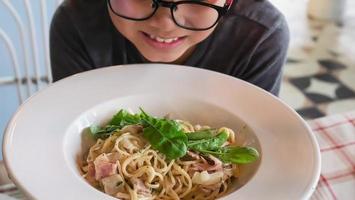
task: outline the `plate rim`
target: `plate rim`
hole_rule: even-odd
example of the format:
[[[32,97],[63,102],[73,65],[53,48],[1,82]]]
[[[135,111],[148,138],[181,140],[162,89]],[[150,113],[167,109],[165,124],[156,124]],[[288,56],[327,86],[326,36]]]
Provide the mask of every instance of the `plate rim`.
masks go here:
[[[311,142],[314,147],[318,148],[317,152],[314,148],[313,157],[315,160],[313,170],[317,176],[313,176],[311,182],[308,184],[309,192],[304,194],[304,198],[309,198],[315,190],[320,177],[321,167],[321,157],[319,149],[319,145],[315,135],[310,127],[302,117],[293,109],[283,101],[261,88],[243,80],[229,75],[207,69],[193,67],[189,66],[169,64],[160,64],[148,63],[150,64],[139,64],[117,65],[105,67],[87,71],[72,75],[51,84],[37,92],[22,103],[15,112],[8,123],[5,129],[4,134],[2,146],[4,164],[6,168],[8,174],[19,189],[24,192],[27,197],[34,198],[29,190],[28,192],[24,185],[22,185],[15,173],[12,170],[10,166],[11,158],[8,157],[8,152],[11,149],[8,144],[11,144],[12,134],[16,123],[16,119],[31,102],[33,98],[34,99],[41,94],[46,92],[52,87],[56,85],[62,84],[70,79],[75,79],[78,77],[85,76],[85,74],[94,73],[98,70],[102,71],[120,67],[140,67],[144,66],[144,68],[154,66],[161,67],[161,65],[165,67],[169,66],[174,67],[185,68],[189,68],[189,70],[200,70],[215,73],[224,78],[233,79],[237,80],[250,87],[257,90],[270,98],[270,97],[277,101],[297,118],[308,131],[309,134],[307,134]]]

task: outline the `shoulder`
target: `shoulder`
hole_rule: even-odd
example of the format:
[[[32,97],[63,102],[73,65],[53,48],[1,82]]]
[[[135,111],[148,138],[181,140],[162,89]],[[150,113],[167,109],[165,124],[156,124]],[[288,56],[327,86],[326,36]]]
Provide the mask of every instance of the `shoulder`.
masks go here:
[[[57,10],[57,13],[66,12],[71,15],[76,15],[80,14],[80,16],[84,16],[85,15],[87,16],[94,13],[102,11],[106,8],[106,1],[88,0],[64,0],[59,6]]]
[[[287,24],[285,18],[281,12],[271,3],[267,0],[241,0],[237,1],[235,0],[234,4],[226,17],[228,19],[234,18],[234,20],[244,21],[250,25],[254,24],[254,26],[258,26],[267,30],[273,30],[277,28],[282,28],[288,25]]]
[[[283,14],[267,0],[235,0],[229,12],[224,16],[215,32],[214,38],[218,41],[225,41],[226,36],[228,39],[228,43],[235,46],[235,48],[240,48],[240,46],[247,48],[251,51],[255,50],[259,45],[267,40],[279,41],[278,44],[286,46],[288,45],[289,31],[287,23]]]
[[[57,9],[53,17],[52,22],[65,22],[70,25],[75,27],[79,31],[88,31],[88,29],[102,27],[102,28],[109,25],[109,18],[105,1],[89,0],[65,0]],[[66,24],[58,24],[64,26]]]
[[[283,60],[289,44],[289,30],[285,19],[282,13],[267,0],[262,1],[254,0],[241,0],[237,3],[235,0],[234,4],[229,12],[222,19],[211,36],[207,45],[209,45],[208,51],[205,51],[204,59],[208,60],[203,63],[211,68],[246,80],[250,79],[250,72],[258,72],[262,73],[264,67],[271,66],[261,62],[277,60]],[[217,70],[214,66],[220,66]],[[261,63],[256,65],[255,61]]]
[[[50,38],[51,48],[57,48],[61,47],[66,49],[75,48],[74,52],[77,54],[84,55],[92,62],[94,66],[99,66],[110,65],[112,49],[112,25],[107,8],[106,1],[102,0],[65,0],[57,9],[52,20],[50,29]]]

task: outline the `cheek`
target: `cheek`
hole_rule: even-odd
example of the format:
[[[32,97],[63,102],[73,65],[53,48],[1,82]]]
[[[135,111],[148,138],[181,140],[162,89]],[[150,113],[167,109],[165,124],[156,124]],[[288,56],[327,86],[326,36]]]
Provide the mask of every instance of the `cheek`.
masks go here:
[[[226,0],[207,0],[206,2],[210,4],[213,4],[219,6],[224,6],[226,2]]]
[[[110,17],[112,22],[117,30],[126,37],[131,37],[129,36],[133,35],[134,31],[133,32],[135,26],[134,23],[135,23],[134,21],[130,21],[116,16],[111,12],[110,13]]]

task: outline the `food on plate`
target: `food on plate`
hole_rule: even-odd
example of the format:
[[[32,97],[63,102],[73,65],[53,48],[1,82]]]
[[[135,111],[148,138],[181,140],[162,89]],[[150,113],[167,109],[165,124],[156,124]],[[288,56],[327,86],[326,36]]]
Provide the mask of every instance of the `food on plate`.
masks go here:
[[[186,121],[154,117],[148,114],[142,108],[139,113],[134,114],[122,109],[112,119],[108,124],[102,127],[96,125],[90,126],[90,134],[97,142],[89,148],[80,166],[84,178],[93,186],[105,193],[120,199],[205,199],[215,199],[225,194],[230,183],[238,177],[240,173],[238,165],[254,162],[260,157],[257,150],[251,147],[236,146],[235,135],[234,131],[226,127],[218,128],[212,128],[208,126],[194,125]]]

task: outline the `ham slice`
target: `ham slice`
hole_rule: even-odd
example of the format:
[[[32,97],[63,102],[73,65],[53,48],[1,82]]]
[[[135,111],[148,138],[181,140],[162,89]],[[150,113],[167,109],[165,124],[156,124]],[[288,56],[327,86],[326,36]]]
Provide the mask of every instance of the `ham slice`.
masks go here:
[[[151,196],[151,192],[145,185],[141,179],[136,178],[132,178],[131,181],[133,185],[133,186],[136,191],[138,195],[146,197],[150,197]]]
[[[115,163],[110,162],[110,161],[106,154],[105,153],[100,155],[94,160],[95,172],[95,178],[96,180],[100,180],[103,178],[110,176],[114,174],[117,174],[117,164]]]

